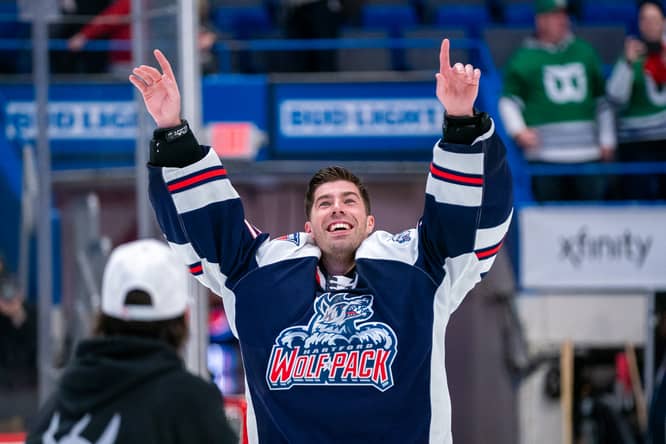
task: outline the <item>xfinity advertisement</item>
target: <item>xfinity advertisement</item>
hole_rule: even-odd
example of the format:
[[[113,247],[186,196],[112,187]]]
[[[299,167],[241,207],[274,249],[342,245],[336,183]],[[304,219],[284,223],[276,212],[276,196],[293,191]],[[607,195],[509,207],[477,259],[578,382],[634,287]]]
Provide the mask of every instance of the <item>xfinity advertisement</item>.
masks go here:
[[[660,206],[649,207],[621,206],[608,207],[584,206],[559,207],[525,207],[520,214],[520,261],[522,285],[527,288],[561,288],[568,287],[609,289],[613,288],[632,289],[666,289],[666,273],[663,268],[666,261],[666,207]]]

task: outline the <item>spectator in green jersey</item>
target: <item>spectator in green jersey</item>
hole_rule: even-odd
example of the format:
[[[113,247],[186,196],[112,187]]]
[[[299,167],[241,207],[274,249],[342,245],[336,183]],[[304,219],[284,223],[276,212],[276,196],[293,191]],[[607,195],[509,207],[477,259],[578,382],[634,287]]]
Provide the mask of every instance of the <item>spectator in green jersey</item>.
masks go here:
[[[616,106],[618,115],[618,160],[631,162],[666,161],[666,49],[664,38],[666,23],[662,4],[655,1],[644,1],[639,8],[638,24],[640,37],[628,37],[625,42],[624,52],[614,66],[606,86],[609,99]],[[618,180],[618,197],[626,199],[666,199],[666,179],[665,175],[647,174],[645,175],[627,175]]]
[[[504,71],[504,89],[499,104],[499,111],[505,127],[531,164],[582,164],[612,159],[616,142],[612,109],[605,98],[605,87],[601,62],[595,50],[587,43],[572,34],[566,0],[535,0],[535,31],[511,57]],[[533,176],[532,187],[536,200],[598,200],[605,196],[605,180],[599,175],[548,176]]]

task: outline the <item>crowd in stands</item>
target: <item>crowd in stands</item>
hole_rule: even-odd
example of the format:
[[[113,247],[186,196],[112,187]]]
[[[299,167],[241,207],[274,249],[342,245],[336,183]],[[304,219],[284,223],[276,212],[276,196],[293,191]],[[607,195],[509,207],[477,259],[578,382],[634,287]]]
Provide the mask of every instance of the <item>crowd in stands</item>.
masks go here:
[[[535,36],[527,38],[504,67],[504,90],[499,105],[502,121],[529,163],[546,165],[563,164],[571,165],[613,161],[664,161],[663,144],[665,139],[666,105],[663,87],[666,82],[666,51],[664,47],[664,8],[658,1],[640,2],[638,16],[638,37],[628,36],[608,79],[603,75],[604,67],[596,50],[572,31],[566,1],[550,0],[536,0]],[[563,200],[642,199],[664,199],[663,175],[649,174],[612,178],[599,174],[576,175],[536,175],[532,177],[532,188],[537,201]]]
[[[234,50],[233,42],[266,38],[309,39],[412,37],[440,38],[444,33],[454,39],[468,37],[485,40],[504,79],[499,108],[501,121],[530,166],[589,165],[612,161],[631,162],[666,161],[666,152],[661,145],[666,136],[666,75],[663,4],[658,1],[628,0],[599,1],[581,0],[203,0],[198,3],[201,31],[198,39],[204,75],[221,71],[220,59],[228,56],[232,62],[224,64],[226,70],[247,73],[272,71],[323,72],[350,70],[393,70],[428,69],[426,62],[419,66],[417,50],[400,56],[389,47],[356,50],[357,57],[347,60],[348,48],[280,52]],[[122,77],[128,72],[132,54],[128,48],[104,51],[88,48],[90,41],[104,39],[130,41],[130,0],[63,0],[61,21],[52,25],[51,38],[65,40],[66,48],[51,51],[52,73],[115,73]],[[532,191],[536,200],[666,199],[666,174],[554,174],[533,175]],[[490,34],[495,27],[506,33]],[[6,72],[11,68],[1,65],[0,70]],[[625,43],[618,39],[618,28]],[[16,1],[0,0],[1,4]]]

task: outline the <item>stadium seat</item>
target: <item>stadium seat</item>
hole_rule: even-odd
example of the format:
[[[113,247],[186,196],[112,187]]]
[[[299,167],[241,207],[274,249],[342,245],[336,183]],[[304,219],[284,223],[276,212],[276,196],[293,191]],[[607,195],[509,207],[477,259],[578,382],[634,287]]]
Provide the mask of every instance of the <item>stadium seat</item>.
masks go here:
[[[20,21],[17,1],[13,0],[10,1],[4,0],[0,2],[0,39],[30,39],[30,23]],[[6,49],[8,50],[0,50],[0,73],[20,73],[29,72],[30,68],[30,53],[26,50]]]
[[[407,4],[365,4],[362,9],[362,24],[365,29],[386,29],[391,36],[398,36],[402,28],[416,25],[418,22],[416,13],[413,7]]]
[[[507,25],[529,26],[533,26],[535,13],[533,2],[512,2],[504,5],[503,11],[504,21]]]
[[[261,35],[270,32],[272,28],[272,23],[267,9],[261,3],[256,5],[226,6],[218,6],[213,10],[211,15],[213,23],[219,31],[231,33],[234,38],[243,39],[253,38]]]
[[[337,50],[338,71],[380,71],[393,70],[393,64],[391,58],[391,51],[385,47],[374,47],[370,48],[342,48]],[[369,41],[388,38],[388,32],[384,30],[368,30],[346,29],[341,32],[341,38],[350,39],[352,38]]]
[[[634,1],[607,0],[603,1],[593,0],[584,0],[581,6],[581,24],[589,25],[592,24],[624,24],[626,30],[632,32],[636,29],[637,15],[637,7]]]
[[[481,31],[490,21],[490,14],[485,4],[471,4],[462,3],[458,4],[443,4],[435,7],[434,14],[434,24],[445,27],[462,27],[466,29],[468,34],[472,37],[480,36]]]
[[[411,29],[403,31],[403,38],[410,39],[432,39],[432,47],[404,47],[405,59],[407,68],[411,70],[422,70],[436,72],[439,67],[437,53],[441,40],[446,37],[453,41],[455,47],[455,40],[467,37],[466,36],[465,30],[460,28],[436,28],[429,27]],[[469,63],[469,55],[467,50],[463,49],[451,49],[450,56],[451,63]]]
[[[502,69],[515,50],[519,48],[524,40],[528,37],[533,34],[533,26],[520,27],[508,26],[492,26],[486,28],[483,32],[483,39],[487,44],[495,65],[498,69]]]

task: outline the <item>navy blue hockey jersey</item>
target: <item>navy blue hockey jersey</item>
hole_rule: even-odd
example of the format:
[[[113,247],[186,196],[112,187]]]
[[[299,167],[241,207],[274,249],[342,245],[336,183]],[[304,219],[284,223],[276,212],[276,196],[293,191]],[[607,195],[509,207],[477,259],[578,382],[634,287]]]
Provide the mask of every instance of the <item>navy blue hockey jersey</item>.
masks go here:
[[[246,222],[241,201],[216,153],[210,149],[202,160],[183,168],[150,167],[150,194],[157,218],[168,241],[203,284],[222,297],[232,331],[239,339],[246,376],[249,438],[251,443],[451,443],[451,408],[445,369],[445,328],[452,313],[491,266],[510,223],[512,212],[511,180],[503,146],[493,127],[470,145],[436,144],[426,186],[424,213],[417,226],[396,235],[376,230],[357,249],[354,276],[326,276],[318,266],[320,251],[306,232],[271,239]]]

